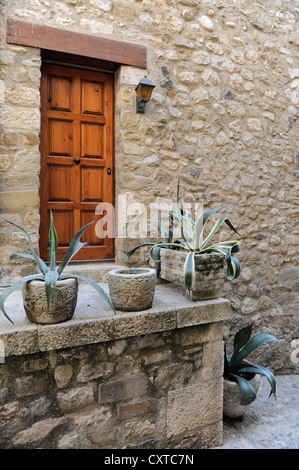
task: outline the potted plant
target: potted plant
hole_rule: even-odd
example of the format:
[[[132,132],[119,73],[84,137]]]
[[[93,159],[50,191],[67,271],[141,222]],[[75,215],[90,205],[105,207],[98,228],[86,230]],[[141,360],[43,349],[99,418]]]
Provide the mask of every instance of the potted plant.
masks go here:
[[[113,270],[108,273],[108,285],[111,299],[115,308],[122,311],[139,311],[149,309],[152,305],[154,297],[156,284],[156,273],[154,269],[146,268],[122,268]]]
[[[78,288],[78,280],[84,281],[91,285],[105,300],[114,311],[114,307],[109,297],[101,287],[92,280],[83,276],[76,274],[63,275],[63,271],[72,258],[77,254],[82,247],[88,245],[79,241],[85,231],[93,222],[90,223],[79,230],[73,238],[63,259],[58,267],[56,265],[58,240],[53,218],[52,212],[50,212],[50,228],[49,232],[50,252],[50,257],[49,268],[46,264],[35,252],[31,238],[27,231],[19,225],[7,220],[7,222],[22,230],[25,234],[28,240],[31,254],[23,253],[12,254],[9,259],[14,259],[18,257],[34,260],[41,273],[28,276],[18,281],[4,290],[0,296],[0,308],[7,319],[13,323],[4,308],[4,302],[11,293],[22,286],[24,309],[29,320],[34,323],[49,324],[62,322],[72,318],[76,305]]]
[[[225,344],[224,361],[224,388],[223,411],[224,417],[233,419],[237,418],[241,418],[248,409],[253,401],[256,399],[260,381],[260,375],[264,375],[267,379],[271,387],[270,396],[273,395],[276,399],[276,381],[274,376],[270,370],[260,365],[249,362],[245,359],[252,351],[268,342],[278,340],[275,336],[263,333],[251,337],[253,324],[249,325],[239,330],[234,337],[234,343],[233,352],[228,356]]]
[[[213,214],[223,209],[227,205],[205,211],[195,221],[189,211],[183,211],[180,207],[180,198],[179,194],[180,184],[178,179],[176,209],[169,212],[170,218],[170,229],[166,231],[160,217],[158,217],[159,227],[164,241],[159,243],[153,242],[142,243],[129,251],[126,256],[127,261],[137,249],[143,246],[150,246],[150,255],[156,265],[157,276],[172,282],[180,283],[186,287],[187,297],[193,300],[202,300],[220,297],[224,282],[223,267],[225,261],[227,268],[227,278],[231,280],[237,278],[240,273],[240,264],[235,255],[241,248],[239,242],[235,240],[208,244],[224,222],[235,233],[239,234],[230,221],[224,217],[219,218],[206,236],[203,235],[208,221]],[[173,240],[173,228],[177,224],[181,231],[181,239]]]

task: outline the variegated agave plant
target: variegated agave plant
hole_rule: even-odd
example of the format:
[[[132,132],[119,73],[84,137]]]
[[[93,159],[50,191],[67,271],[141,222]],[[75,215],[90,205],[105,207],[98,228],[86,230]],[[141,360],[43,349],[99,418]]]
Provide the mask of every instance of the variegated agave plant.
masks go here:
[[[62,275],[63,271],[72,258],[78,253],[81,248],[88,245],[88,243],[83,243],[79,241],[82,235],[93,222],[89,223],[78,231],[73,238],[63,259],[58,267],[56,266],[57,256],[58,238],[54,223],[52,211],[50,213],[50,227],[49,232],[50,252],[50,256],[49,268],[46,264],[36,253],[34,249],[31,237],[25,229],[19,225],[10,221],[6,220],[6,222],[10,223],[24,232],[28,240],[31,254],[23,253],[15,253],[10,256],[11,260],[19,257],[29,259],[35,261],[41,273],[25,277],[7,288],[0,294],[0,308],[7,319],[13,323],[4,308],[4,303],[8,296],[26,282],[33,280],[41,280],[45,282],[45,288],[48,308],[50,307],[57,281],[61,279],[74,278],[84,281],[89,284],[101,295],[111,308],[115,311],[113,304],[103,289],[96,283],[87,277],[76,274],[72,274]]]
[[[128,260],[133,253],[139,248],[143,246],[151,246],[150,251],[150,256],[154,260],[158,277],[160,268],[160,248],[166,248],[176,250],[188,251],[184,267],[184,284],[189,291],[192,287],[195,273],[195,255],[200,254],[214,252],[222,253],[227,267],[227,278],[230,280],[237,278],[240,273],[240,264],[235,255],[241,248],[240,243],[236,240],[214,243],[209,245],[209,242],[224,222],[231,230],[240,235],[229,220],[223,216],[217,220],[206,237],[204,237],[204,232],[207,227],[207,223],[212,215],[228,206],[226,205],[205,211],[199,216],[197,220],[193,219],[191,213],[180,208],[180,198],[179,194],[180,188],[180,182],[178,179],[177,192],[176,208],[169,212],[171,222],[169,231],[165,229],[160,217],[158,217],[159,226],[164,242],[157,243],[153,242],[147,242],[139,245],[127,252],[126,259]],[[177,240],[173,241],[173,228],[177,224],[181,230],[181,238]]]

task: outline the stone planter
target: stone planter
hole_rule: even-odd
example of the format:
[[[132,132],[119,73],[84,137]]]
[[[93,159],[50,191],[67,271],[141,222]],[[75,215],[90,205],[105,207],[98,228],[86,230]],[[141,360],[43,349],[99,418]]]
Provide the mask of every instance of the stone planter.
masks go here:
[[[186,291],[186,296],[191,300],[206,300],[221,297],[224,283],[224,256],[220,253],[195,254],[195,275],[192,289],[190,292]],[[183,271],[184,273],[184,265],[186,258],[187,252],[171,250],[162,248],[160,251],[161,266],[160,273],[160,277],[165,280],[184,286]]]
[[[235,382],[224,379],[223,396],[223,417],[231,419],[237,419],[242,417],[252,404],[246,405],[240,405],[240,396],[239,385]],[[252,386],[257,393],[259,387],[260,381],[260,375],[256,374],[249,382]]]
[[[121,268],[110,271],[108,275],[108,283],[111,299],[114,306],[117,310],[126,311],[139,311],[151,308],[154,298],[156,283],[156,273],[154,269],[146,268],[136,268],[136,273],[133,268]]]
[[[27,317],[32,323],[45,324],[51,324],[60,323],[71,319],[74,313],[77,301],[78,287],[78,281],[74,278],[67,278],[69,279],[59,280],[57,283],[52,301],[49,310],[47,307],[47,299],[45,291],[45,281],[35,280],[25,283],[22,290],[24,307]]]

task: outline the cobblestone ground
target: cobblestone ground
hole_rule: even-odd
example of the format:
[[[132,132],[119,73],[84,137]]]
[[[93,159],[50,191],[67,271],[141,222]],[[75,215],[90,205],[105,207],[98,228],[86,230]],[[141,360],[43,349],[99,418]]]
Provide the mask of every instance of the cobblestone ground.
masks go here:
[[[242,421],[233,420],[224,422],[223,438],[223,445],[216,449],[299,449],[299,375],[281,375],[276,376],[277,386],[277,402],[272,396],[269,398],[270,387],[266,379],[262,378],[258,397],[244,416]]]

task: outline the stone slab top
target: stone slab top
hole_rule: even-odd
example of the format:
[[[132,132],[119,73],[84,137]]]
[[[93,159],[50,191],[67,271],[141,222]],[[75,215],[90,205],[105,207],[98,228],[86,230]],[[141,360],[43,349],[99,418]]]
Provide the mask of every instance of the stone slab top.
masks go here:
[[[157,285],[153,304],[151,309],[138,312],[124,312],[118,311],[114,313],[98,293],[88,285],[80,284],[76,309],[72,319],[62,323],[51,325],[37,325],[28,321],[23,306],[21,291],[14,291],[5,302],[6,311],[14,323],[10,323],[0,312],[0,344],[5,356],[29,354],[84,345],[116,340],[124,338],[171,330],[203,324],[225,321],[230,317],[229,301],[223,298],[204,301],[190,301],[185,296],[184,289],[172,283],[164,285]],[[99,283],[108,294],[108,283]]]

